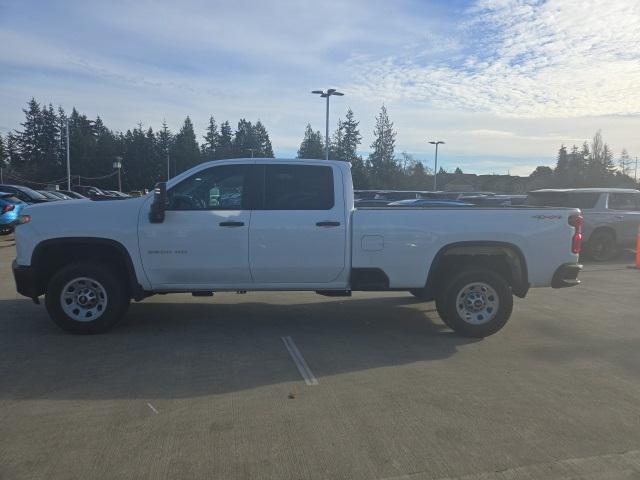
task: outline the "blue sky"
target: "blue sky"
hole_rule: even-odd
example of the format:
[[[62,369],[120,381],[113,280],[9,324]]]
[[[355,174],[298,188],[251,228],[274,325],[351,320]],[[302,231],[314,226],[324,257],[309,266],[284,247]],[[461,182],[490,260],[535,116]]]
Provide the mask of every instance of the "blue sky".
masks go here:
[[[364,154],[371,143],[374,117],[384,102],[398,131],[397,148],[431,164],[433,153],[426,139],[440,139],[448,142],[440,151],[440,161],[447,169],[459,166],[467,172],[528,174],[537,164],[553,164],[558,145],[580,143],[599,129],[616,152],[626,147],[632,155],[640,155],[640,3],[636,0],[560,0],[538,1],[506,0],[453,1],[365,0],[310,2],[297,0],[195,1],[0,1],[0,133],[18,127],[26,101],[31,97],[69,109],[73,106],[90,116],[101,115],[106,124],[119,131],[141,124],[158,128],[164,118],[174,131],[189,114],[201,134],[211,113],[218,121],[260,118],[269,130],[277,156],[294,156],[307,122],[323,130],[324,109],[320,99],[308,93],[314,89],[336,87],[346,94],[332,101],[331,125],[351,107],[361,122]]]

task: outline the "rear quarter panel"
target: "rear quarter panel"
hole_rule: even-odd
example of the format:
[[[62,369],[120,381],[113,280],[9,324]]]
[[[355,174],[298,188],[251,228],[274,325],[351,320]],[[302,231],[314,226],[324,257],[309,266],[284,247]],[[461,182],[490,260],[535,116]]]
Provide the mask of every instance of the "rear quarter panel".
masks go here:
[[[388,275],[391,288],[414,288],[424,286],[430,266],[439,251],[449,245],[460,242],[489,241],[511,244],[518,248],[524,256],[528,271],[528,280],[532,287],[548,286],[557,267],[564,263],[577,262],[579,256],[571,253],[571,240],[574,230],[568,223],[568,218],[571,214],[578,213],[578,209],[516,208],[492,208],[470,207],[466,208],[410,208],[360,209],[353,212],[352,267],[357,268],[380,268]]]

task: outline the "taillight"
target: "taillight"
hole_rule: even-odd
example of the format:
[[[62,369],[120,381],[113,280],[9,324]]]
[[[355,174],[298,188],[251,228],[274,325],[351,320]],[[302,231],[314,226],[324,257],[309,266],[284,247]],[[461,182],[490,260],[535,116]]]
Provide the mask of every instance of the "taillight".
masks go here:
[[[8,212],[14,210],[15,206],[12,204],[7,204],[2,207],[2,212],[3,214]]]
[[[19,215],[18,220],[18,224],[20,225],[25,224],[30,222],[31,218],[31,216],[29,215]]]
[[[572,253],[579,254],[581,250],[582,242],[582,228],[584,221],[582,214],[574,214],[569,216],[568,221],[569,225],[574,226],[574,234],[572,238],[571,249]]]

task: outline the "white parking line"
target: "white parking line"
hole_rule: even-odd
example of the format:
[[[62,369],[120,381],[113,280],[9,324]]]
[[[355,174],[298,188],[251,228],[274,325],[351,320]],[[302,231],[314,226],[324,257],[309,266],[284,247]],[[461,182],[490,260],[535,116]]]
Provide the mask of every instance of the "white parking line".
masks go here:
[[[159,411],[155,408],[154,407],[154,406],[149,403],[147,403],[147,405],[155,414],[159,414]]]
[[[287,336],[288,337],[281,337],[288,351],[301,375],[305,381],[307,385],[311,386],[318,385],[318,381],[310,369],[291,337]]]

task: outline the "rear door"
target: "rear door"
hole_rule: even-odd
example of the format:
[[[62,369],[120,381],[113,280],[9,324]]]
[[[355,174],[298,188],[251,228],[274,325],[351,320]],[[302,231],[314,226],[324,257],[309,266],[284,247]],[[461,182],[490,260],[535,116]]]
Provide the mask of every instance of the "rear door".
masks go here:
[[[249,240],[249,253],[251,274],[256,285],[274,284],[279,285],[292,284],[323,285],[336,281],[345,270],[347,241],[346,216],[342,180],[339,170],[327,165],[268,163],[256,165],[264,179],[261,206],[252,212]]]
[[[638,224],[640,224],[640,194],[632,193],[609,193],[608,207],[615,220],[614,226],[615,226],[618,242],[622,244],[631,244],[636,239]]]

